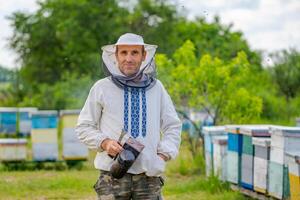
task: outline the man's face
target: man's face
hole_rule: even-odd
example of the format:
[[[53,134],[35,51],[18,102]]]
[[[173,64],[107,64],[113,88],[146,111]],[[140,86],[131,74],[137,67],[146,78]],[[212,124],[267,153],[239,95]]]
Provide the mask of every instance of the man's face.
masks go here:
[[[144,50],[144,47],[141,45],[118,45],[117,48],[116,56],[118,63],[119,68],[122,73],[127,76],[130,76],[135,74],[139,71],[141,64],[145,59],[146,53]]]

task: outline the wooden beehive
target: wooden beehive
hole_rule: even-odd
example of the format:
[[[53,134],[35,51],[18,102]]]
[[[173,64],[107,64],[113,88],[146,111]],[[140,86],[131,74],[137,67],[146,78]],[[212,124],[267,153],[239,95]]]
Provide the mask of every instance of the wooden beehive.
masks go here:
[[[241,167],[241,186],[246,189],[253,190],[254,170],[254,147],[252,143],[253,138],[260,137],[268,137],[270,136],[269,129],[269,125],[247,125],[249,126],[245,126],[241,127],[240,132],[242,136],[242,146]]]
[[[225,128],[224,126],[205,126],[207,127],[203,127],[202,132],[204,135],[205,154],[207,159],[206,162],[206,175],[208,176],[214,173],[214,163],[213,156],[214,152],[213,143],[213,138],[217,136],[224,135],[226,135]],[[210,154],[209,156],[207,155]]]
[[[228,138],[225,134],[225,136],[217,136],[213,138],[213,149],[214,171],[214,175],[219,177],[222,181],[226,181],[227,179],[227,142]]]
[[[240,125],[229,125],[231,126],[226,126],[225,131],[228,135],[227,156],[227,180],[232,183],[240,185],[241,181],[241,163],[242,143],[242,135],[240,135]]]
[[[63,130],[63,159],[66,160],[86,160],[88,156],[88,149],[84,144],[79,141],[75,132],[75,128],[77,123],[78,116],[80,112],[80,110],[64,110],[60,112],[60,117],[62,122]]]
[[[7,107],[0,107],[0,134],[4,134],[9,135],[16,134],[17,126],[17,108]]]
[[[285,156],[285,152],[291,152],[300,151],[300,127],[293,127],[275,126],[270,127],[271,135],[271,150],[269,170],[268,190],[270,195],[277,198],[288,198],[289,194],[288,168],[287,167],[287,157]]]
[[[19,133],[24,136],[26,136],[30,135],[31,131],[32,122],[31,117],[32,113],[37,111],[37,108],[29,107],[23,107],[25,108],[20,108],[18,109],[19,115]]]
[[[53,161],[58,160],[58,149],[57,128],[58,124],[57,111],[56,111],[50,110],[52,111],[37,111],[33,113],[32,114],[32,122],[31,137],[33,153],[33,160],[38,161]]]
[[[266,193],[267,191],[268,170],[268,164],[270,156],[270,144],[271,140],[268,136],[267,138],[261,137],[255,137],[252,139],[252,143],[254,146],[254,174],[254,178],[253,182],[254,190],[261,193]]]
[[[4,138],[0,139],[0,161],[19,161],[26,160],[26,152],[27,140],[25,139],[19,139],[7,138]]]
[[[239,175],[240,177],[239,170],[239,156],[237,152],[231,151],[227,151],[227,171],[226,175],[227,177],[227,181],[232,182],[230,183],[238,184],[239,182]]]
[[[299,200],[300,198],[300,151],[296,152],[286,152],[286,158],[288,165],[290,188],[290,200]]]

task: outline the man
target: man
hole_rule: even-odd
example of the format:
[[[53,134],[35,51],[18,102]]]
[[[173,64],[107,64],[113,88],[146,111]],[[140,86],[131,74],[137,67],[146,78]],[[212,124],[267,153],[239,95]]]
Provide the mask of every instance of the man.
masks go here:
[[[163,182],[161,176],[164,172],[165,162],[176,157],[179,148],[180,142],[181,123],[174,108],[173,104],[168,94],[160,81],[155,78],[156,70],[155,68],[154,57],[157,46],[153,45],[145,44],[142,37],[138,35],[130,33],[126,33],[119,38],[116,44],[104,46],[102,56],[105,70],[109,76],[96,82],[91,89],[84,106],[79,116],[76,131],[80,140],[90,148],[97,151],[97,153],[94,163],[95,168],[100,170],[100,176],[94,187],[99,199],[159,199]],[[111,157],[115,156],[123,150],[123,148],[118,141],[122,130],[144,145],[144,148],[122,179],[117,179],[113,178],[110,172],[110,168],[114,160]]]

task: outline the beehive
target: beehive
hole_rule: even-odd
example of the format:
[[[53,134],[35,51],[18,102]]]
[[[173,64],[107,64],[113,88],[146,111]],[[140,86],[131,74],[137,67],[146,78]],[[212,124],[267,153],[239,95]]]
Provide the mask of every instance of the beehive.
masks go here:
[[[26,160],[26,152],[27,140],[25,139],[4,138],[3,138],[1,139],[0,140],[0,161],[19,161]]]
[[[226,181],[227,179],[227,143],[228,137],[226,136],[217,136],[213,138],[213,149],[214,171],[214,175],[219,177],[222,181]]]
[[[88,149],[84,144],[79,141],[75,132],[75,128],[77,123],[78,116],[80,112],[80,110],[64,110],[60,112],[60,117],[62,122],[63,132],[63,158],[66,160],[86,160],[88,156]]]
[[[254,169],[254,147],[252,143],[252,139],[258,137],[266,137],[270,136],[269,130],[269,126],[267,125],[247,125],[249,126],[245,126],[241,127],[240,132],[242,135],[242,146],[241,167],[241,186],[246,189],[253,190]]]
[[[54,161],[58,159],[58,149],[57,128],[58,124],[57,111],[49,110],[51,111],[37,111],[33,113],[32,114],[32,122],[31,137],[33,153],[33,160],[38,161]]]
[[[287,157],[285,156],[285,152],[291,152],[300,151],[300,127],[292,127],[274,126],[270,128],[271,134],[271,153],[270,158],[269,171],[268,190],[270,195],[277,198],[287,198],[289,195],[289,183],[288,178]]]
[[[16,134],[17,128],[17,108],[7,107],[0,107],[0,134],[4,134],[9,135]]]
[[[268,170],[268,164],[270,157],[270,143],[271,139],[268,137],[264,138],[264,137],[256,137],[252,139],[252,143],[254,146],[254,178],[253,182],[254,190],[261,193],[266,193],[267,191]]]
[[[18,109],[19,115],[19,132],[22,136],[26,136],[30,135],[32,123],[31,117],[32,113],[37,111],[37,108],[25,107],[24,108],[20,108]]]
[[[225,131],[228,135],[227,157],[227,181],[231,182],[232,183],[240,185],[241,181],[241,163],[242,143],[242,135],[240,135],[240,125],[229,125],[231,126],[226,126]]]
[[[290,199],[293,200],[299,200],[300,198],[300,151],[296,152],[286,152],[286,160],[288,165],[290,188]]]
[[[206,160],[206,175],[208,176],[212,174],[213,174],[214,170],[213,153],[214,153],[213,142],[213,138],[217,136],[224,135],[226,135],[225,131],[224,133],[225,127],[223,126],[205,126],[207,127],[203,127],[202,132],[204,135],[204,140]]]

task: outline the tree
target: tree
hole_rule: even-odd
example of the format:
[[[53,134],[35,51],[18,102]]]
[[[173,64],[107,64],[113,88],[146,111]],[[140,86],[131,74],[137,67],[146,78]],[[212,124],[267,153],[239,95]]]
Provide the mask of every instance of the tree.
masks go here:
[[[300,53],[295,49],[288,49],[290,50],[285,50],[275,53],[271,55],[274,60],[275,64],[274,65],[271,69],[271,74],[272,72],[274,82],[277,84],[279,89],[280,93],[284,95],[287,102],[292,98],[295,98],[300,91]]]
[[[90,75],[95,79],[101,78],[100,61],[100,47],[108,43],[114,43],[120,34],[127,32],[135,32],[143,35],[145,40],[159,45],[158,52],[164,53],[171,56],[177,48],[189,39],[195,44],[198,58],[205,54],[209,54],[214,57],[218,57],[224,60],[231,59],[236,56],[238,52],[243,50],[248,56],[252,64],[260,63],[259,53],[251,51],[247,43],[243,38],[242,33],[232,31],[230,26],[225,26],[220,24],[218,17],[211,23],[206,22],[202,17],[194,21],[188,21],[175,5],[171,1],[153,0],[143,0],[136,2],[131,12],[129,7],[120,7],[120,1],[114,0],[82,0],[78,1],[72,0],[46,0],[41,2],[38,10],[32,14],[17,12],[10,17],[11,24],[14,30],[14,33],[10,40],[10,45],[19,55],[22,62],[21,76],[30,84],[39,83],[47,83],[51,84],[61,79],[61,75],[65,72],[73,72]]]
[[[121,34],[126,25],[125,21],[128,11],[119,7],[116,1],[112,0],[83,0],[79,1],[71,0],[66,1],[56,0],[47,0],[40,3],[40,7],[35,14],[28,14],[20,12],[15,13],[10,18],[14,29],[14,33],[10,41],[11,47],[16,50],[19,55],[22,62],[22,67],[21,74],[25,81],[33,83],[47,83],[52,84],[61,79],[64,72],[76,72],[79,74],[86,74],[94,77],[101,77],[100,68],[100,61],[99,57],[100,47],[105,44],[114,42],[115,38]]]
[[[272,108],[272,112],[277,111],[276,117],[280,119],[284,119],[286,121],[294,119],[290,117],[295,117],[299,116],[300,112],[299,108],[300,102],[300,53],[295,49],[291,49],[287,50],[284,50],[271,54],[275,64],[268,69],[267,69],[272,78],[274,84],[276,89],[275,98],[272,98],[272,102],[269,105],[270,108]]]
[[[242,33],[232,31],[230,26],[221,25],[217,16],[212,24],[207,22],[201,17],[195,21],[188,21],[172,1],[154,0],[143,0],[139,1],[131,7],[125,6],[124,0],[82,0],[78,1],[72,0],[44,0],[39,3],[39,9],[34,13],[30,14],[22,12],[17,12],[10,16],[11,25],[14,31],[9,44],[18,54],[22,65],[19,75],[22,87],[19,91],[20,102],[27,96],[45,94],[43,87],[53,87],[60,82],[64,82],[64,74],[75,74],[79,76],[90,76],[93,81],[102,77],[100,49],[103,45],[115,42],[119,36],[125,32],[135,32],[143,35],[146,42],[159,44],[158,52],[163,53],[167,59],[189,38],[194,44],[194,58],[196,62],[202,57],[207,54],[218,57],[225,63],[236,57],[241,50],[246,53],[252,68],[258,69],[261,67],[252,67],[261,62],[259,54],[251,50],[243,37]],[[186,58],[184,54],[180,59]],[[67,105],[63,103],[59,105]]]
[[[178,49],[173,55],[173,58],[168,60],[164,55],[157,56],[159,74],[162,78],[178,107],[190,107],[201,110],[204,110],[213,117],[215,124],[226,123],[246,123],[259,117],[262,111],[262,102],[261,98],[255,95],[255,91],[251,87],[251,69],[245,53],[241,52],[233,59],[229,62],[225,62],[217,58],[213,58],[209,55],[203,55],[199,62],[195,54],[195,45],[190,41],[186,41],[183,46]],[[173,65],[175,67],[168,68]]]

